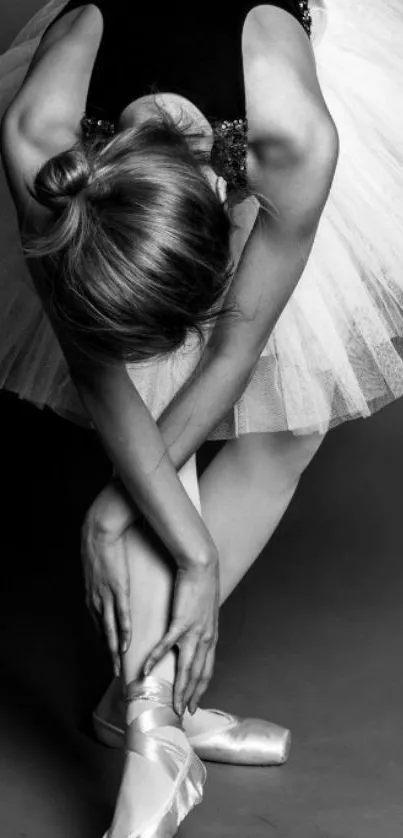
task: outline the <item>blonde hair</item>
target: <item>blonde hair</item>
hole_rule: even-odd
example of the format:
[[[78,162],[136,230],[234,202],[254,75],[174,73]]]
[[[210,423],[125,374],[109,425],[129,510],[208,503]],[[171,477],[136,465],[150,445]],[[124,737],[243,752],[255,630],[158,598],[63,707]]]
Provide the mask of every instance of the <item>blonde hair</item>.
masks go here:
[[[27,257],[41,258],[47,279],[51,314],[88,355],[134,363],[167,354],[179,347],[190,332],[202,334],[204,325],[217,313],[228,285],[230,269],[230,222],[226,208],[202,171],[207,159],[169,118],[144,123],[141,127],[120,132],[107,141],[85,141],[49,160],[36,175],[33,192],[37,201],[54,211],[43,234],[24,242]]]

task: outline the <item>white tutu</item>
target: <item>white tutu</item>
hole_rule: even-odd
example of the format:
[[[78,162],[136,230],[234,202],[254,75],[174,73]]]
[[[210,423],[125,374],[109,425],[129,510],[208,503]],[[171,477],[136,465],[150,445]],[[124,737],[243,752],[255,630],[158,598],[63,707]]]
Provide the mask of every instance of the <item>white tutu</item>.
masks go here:
[[[367,416],[403,394],[403,111],[403,5],[401,0],[327,0],[328,16],[326,34],[315,49],[322,90],[340,134],[340,158],[333,186],[305,272],[276,326],[244,394],[231,413],[217,428],[213,438],[223,438],[248,432],[290,430],[296,433],[322,432],[345,420]],[[0,201],[0,385],[39,405],[46,405],[69,417],[84,421],[82,408],[56,339],[32,287],[19,247],[14,210],[1,172]],[[156,419],[191,372],[198,360],[198,349],[190,344],[162,362],[129,367],[130,376]],[[52,0],[22,31],[8,52],[0,58],[0,115],[21,82],[41,33],[67,0]],[[256,202],[250,198],[236,210],[246,232],[234,238],[234,251],[239,254],[256,215]]]

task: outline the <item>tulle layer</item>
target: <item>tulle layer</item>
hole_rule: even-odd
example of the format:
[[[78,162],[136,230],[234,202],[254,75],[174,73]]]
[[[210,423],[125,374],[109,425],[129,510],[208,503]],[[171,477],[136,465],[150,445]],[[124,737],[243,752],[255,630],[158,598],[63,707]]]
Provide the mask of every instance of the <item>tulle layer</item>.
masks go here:
[[[400,85],[403,74],[403,6],[400,0],[367,0],[363,3],[349,0],[328,0],[328,23],[324,37],[315,49],[322,90],[340,134],[340,159],[331,193],[320,223],[312,253],[299,284],[277,324],[240,401],[214,432],[213,438],[224,438],[248,432],[290,430],[296,433],[322,432],[341,422],[370,414],[403,394],[403,95]],[[47,405],[70,418],[86,421],[57,341],[32,287],[20,252],[14,212],[2,172],[0,186],[0,385],[39,405]],[[161,362],[128,368],[131,378],[154,416],[158,416],[194,369],[199,356],[199,347],[188,343],[181,351]],[[65,1],[53,0],[19,35],[13,47],[0,60],[0,113],[21,82],[38,37]],[[237,221],[243,229],[234,236],[234,253],[239,255],[255,217],[257,204],[251,198],[237,208]]]

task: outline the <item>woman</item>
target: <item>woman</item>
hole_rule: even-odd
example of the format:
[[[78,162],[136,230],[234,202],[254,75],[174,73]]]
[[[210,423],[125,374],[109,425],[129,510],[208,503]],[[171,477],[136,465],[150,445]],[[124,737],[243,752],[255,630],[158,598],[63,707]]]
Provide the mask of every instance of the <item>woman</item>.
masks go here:
[[[213,35],[210,18],[196,24],[181,5],[177,32],[166,38],[168,20],[141,19],[135,43],[121,52],[137,62],[126,100],[124,72],[116,86],[118,34],[135,30],[124,26],[126,6],[69,6],[48,32],[3,124],[3,155],[35,283],[61,341],[80,396],[123,482],[108,485],[88,516],[84,541],[95,606],[101,611],[115,659],[121,658],[127,698],[127,758],[115,817],[108,836],[172,834],[200,796],[204,772],[178,722],[187,706],[193,712],[211,675],[217,631],[217,610],[266,543],[295,490],[300,475],[336,414],[329,415],[335,384],[326,380],[327,408],[293,417],[286,396],[271,388],[270,351],[261,356],[269,336],[302,273],[331,184],[337,156],[337,136],[319,88],[308,35],[309,15],[304,3],[281,2],[254,9],[244,4],[220,18],[215,7]],[[224,301],[228,316],[218,318],[203,353],[191,342],[180,353],[171,353],[193,325],[203,327],[226,288],[227,226],[217,201],[225,196],[217,172],[230,184],[232,207],[248,185],[263,201]],[[5,384],[21,393],[70,413],[78,411],[60,385],[60,355],[56,357],[50,331],[40,322],[35,325],[42,344],[34,361],[21,372],[21,350],[30,330],[22,328]],[[182,215],[170,214],[170,240],[148,237],[141,271],[137,262],[134,282],[125,231],[135,229],[142,245],[147,225],[132,227],[157,194],[170,197],[170,208],[182,208]],[[203,288],[183,286],[181,301],[176,298],[170,325],[150,301],[150,252],[154,257],[152,277],[166,277],[167,252],[170,259],[169,294],[195,253],[201,270],[192,271],[192,282],[203,276]],[[221,437],[236,436],[226,417],[237,399],[238,437],[229,441],[202,478],[200,508],[193,453],[217,426]],[[158,159],[148,157],[148,191],[133,203],[128,195],[141,167],[132,157],[145,151],[137,137],[152,139],[151,147],[164,149]],[[81,142],[81,120],[88,86],[99,46],[85,128],[90,135],[94,127],[114,132],[111,140]],[[155,536],[133,527],[136,505],[177,566],[171,615],[173,577],[170,561]],[[199,72],[208,55],[216,84],[206,93]],[[117,133],[108,118],[96,111],[104,97],[111,110],[119,106]],[[152,47],[154,64],[142,90],[134,90]],[[206,37],[227,38],[224,65]],[[242,118],[243,86],[240,81],[241,33],[248,123]],[[181,95],[139,96],[153,83]],[[179,197],[168,174],[182,163],[183,178]],[[192,247],[182,259],[190,221],[183,209],[192,206]],[[48,380],[35,385],[33,371],[43,370],[45,357],[50,365]],[[166,113],[188,131],[187,144],[167,121]],[[144,322],[160,340],[149,348],[144,341]],[[212,217],[220,230],[218,247],[209,244]],[[171,352],[155,364],[143,365],[147,356]],[[125,184],[116,191],[113,171],[123,172]],[[145,303],[142,321],[133,310],[133,300]],[[174,60],[179,45],[183,53],[182,77]],[[296,349],[300,316],[288,338]],[[184,192],[191,174],[198,199]],[[241,509],[253,509],[253,520],[244,521]],[[100,229],[109,236],[106,250],[103,238],[93,239]],[[173,219],[181,218],[179,247]],[[214,131],[197,105],[203,101]],[[338,419],[354,414],[349,403]],[[162,193],[154,181],[164,171]],[[267,406],[261,398],[261,389],[267,391]],[[179,645],[178,666],[172,650]],[[285,429],[306,433],[298,438]]]

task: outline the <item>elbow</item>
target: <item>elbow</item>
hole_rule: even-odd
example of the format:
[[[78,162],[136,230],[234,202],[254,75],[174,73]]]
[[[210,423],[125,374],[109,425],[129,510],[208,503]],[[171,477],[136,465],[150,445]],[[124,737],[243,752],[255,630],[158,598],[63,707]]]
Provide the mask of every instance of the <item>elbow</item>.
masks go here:
[[[14,121],[12,112],[9,106],[0,119],[0,159],[5,166],[7,148],[15,143],[14,128]]]
[[[282,204],[290,209],[284,210],[283,217],[286,223],[301,235],[310,235],[315,231],[331,188],[337,164],[339,152],[339,139],[337,129],[327,109],[314,105],[303,110],[304,119],[286,121],[279,127],[253,144],[252,187],[258,182],[260,194],[276,204],[275,195],[279,193],[286,198]]]
[[[327,198],[334,177],[339,155],[339,135],[335,124],[329,113],[321,111],[313,117],[309,130],[300,143],[299,155],[302,162],[307,168],[314,167],[316,174],[314,180],[318,185],[318,196],[320,201],[324,192]]]
[[[282,132],[284,149],[288,152],[289,157],[302,164],[314,156],[316,168],[320,177],[331,181],[337,164],[339,149],[339,140],[337,128],[327,108],[316,102],[314,103],[306,104],[303,110],[303,118],[289,120],[283,127]]]
[[[283,105],[269,108],[259,122],[255,118],[249,126],[249,147],[257,164],[275,166],[279,169],[294,165],[304,166],[309,159],[315,158],[318,176],[326,180],[332,180],[337,162],[339,149],[339,140],[336,126],[324,102],[312,97],[305,91],[299,90],[298,104],[294,100],[286,110]]]
[[[31,145],[37,144],[38,136],[38,131],[32,109],[28,107],[23,108],[17,103],[12,102],[3,115],[1,122],[1,133],[3,140],[14,141],[17,137],[22,139]]]
[[[302,227],[309,234],[316,229],[331,189],[337,165],[339,153],[339,138],[336,126],[328,113],[321,113],[314,118],[307,133],[299,145],[297,158],[301,174],[301,180],[305,196],[305,205],[300,207],[300,220]]]

